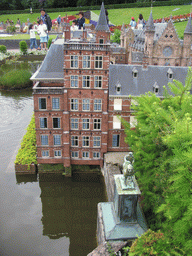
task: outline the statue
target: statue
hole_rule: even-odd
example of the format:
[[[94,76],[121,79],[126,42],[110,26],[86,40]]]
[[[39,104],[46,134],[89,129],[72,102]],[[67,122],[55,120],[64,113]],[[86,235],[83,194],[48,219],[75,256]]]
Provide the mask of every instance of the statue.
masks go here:
[[[129,154],[124,157],[123,169],[124,181],[125,186],[129,187],[130,188],[134,188],[133,176],[134,174],[134,169],[132,164],[134,163],[133,153],[131,151]]]

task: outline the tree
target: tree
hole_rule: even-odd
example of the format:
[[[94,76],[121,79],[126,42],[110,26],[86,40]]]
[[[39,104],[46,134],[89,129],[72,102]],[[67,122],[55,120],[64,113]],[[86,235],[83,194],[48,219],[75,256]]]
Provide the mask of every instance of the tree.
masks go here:
[[[156,230],[160,229],[182,249],[190,256],[192,249],[192,216],[191,212],[192,208],[192,119],[192,96],[190,93],[192,81],[192,73],[190,68],[187,76],[185,86],[180,82],[175,80],[167,85],[173,96],[171,95],[165,87],[165,98],[161,100],[153,94],[149,93],[135,98],[139,105],[134,107],[136,116],[138,123],[135,130],[131,130],[129,124],[125,123],[126,140],[134,152],[135,162],[134,166],[137,171],[136,175],[142,192],[142,205],[150,228]]]
[[[119,44],[120,43],[120,39],[121,31],[118,29],[117,28],[114,32],[114,34],[112,36],[112,41]]]

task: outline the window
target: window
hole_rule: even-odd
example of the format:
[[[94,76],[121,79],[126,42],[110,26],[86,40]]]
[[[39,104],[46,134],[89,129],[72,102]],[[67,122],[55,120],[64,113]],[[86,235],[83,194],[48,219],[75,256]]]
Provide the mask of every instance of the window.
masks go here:
[[[119,94],[121,91],[121,85],[119,84],[117,84],[116,88],[116,92]]]
[[[89,88],[90,86],[90,76],[83,76],[83,87],[85,88]]]
[[[48,145],[48,135],[41,135],[41,145]]]
[[[83,128],[84,130],[88,130],[89,128],[89,119],[83,119]]]
[[[78,110],[78,99],[71,99],[71,110],[73,111]]]
[[[100,152],[93,152],[93,158],[100,158]]]
[[[54,153],[54,157],[61,157],[61,150],[55,150]]]
[[[120,135],[116,134],[114,134],[113,137],[112,143],[112,147],[119,147],[119,146],[120,142],[119,144],[120,140]]]
[[[90,68],[90,56],[83,56],[83,68]]]
[[[153,86],[153,92],[156,94],[160,93],[159,92],[159,87],[156,81],[155,84]]]
[[[100,130],[101,128],[101,119],[94,119],[94,126],[93,124],[94,128],[93,126],[94,130]]]
[[[61,145],[61,135],[53,135],[54,139],[54,144],[55,146],[60,145]]]
[[[95,77],[94,82],[94,87],[97,88],[102,88],[102,76],[95,76],[94,79]]]
[[[47,118],[40,118],[40,128],[47,128]]]
[[[75,147],[79,146],[78,145],[78,136],[71,136],[71,145]]]
[[[121,121],[118,116],[113,116],[113,129],[121,129]]]
[[[101,137],[99,136],[94,136],[93,139],[93,146],[96,147],[100,147],[101,145]]]
[[[135,127],[137,124],[137,118],[136,120],[135,116],[130,116],[130,128],[135,128]]]
[[[78,68],[78,56],[71,56],[71,68]]]
[[[99,44],[104,44],[104,40],[103,39],[99,39]]]
[[[90,100],[88,99],[83,99],[83,103],[82,108],[83,111],[89,111],[90,109]]]
[[[122,99],[114,99],[114,110],[122,110]]]
[[[133,78],[137,78],[138,74],[138,71],[135,66],[132,71]]]
[[[103,67],[102,63],[103,65],[103,57],[101,56],[96,56],[95,59],[95,68],[98,69],[102,69]]]
[[[83,152],[83,158],[89,158],[89,152]]]
[[[79,156],[79,152],[77,151],[72,151],[71,155],[73,159],[74,158],[78,158]]]
[[[47,150],[42,150],[42,157],[49,157],[49,151]]]
[[[39,109],[41,110],[46,109],[46,98],[39,98]]]
[[[101,111],[102,109],[102,100],[100,99],[95,99],[94,102],[94,111]]]
[[[60,128],[60,118],[53,118],[53,128]]]
[[[74,130],[78,129],[78,119],[76,118],[72,118],[71,121],[71,129]]]
[[[60,109],[60,99],[58,98],[52,98],[52,109]]]
[[[70,86],[73,87],[78,87],[78,76],[75,76],[73,74],[70,78]]]
[[[82,146],[85,147],[89,147],[89,143],[90,141],[89,136],[83,136],[82,139]]]

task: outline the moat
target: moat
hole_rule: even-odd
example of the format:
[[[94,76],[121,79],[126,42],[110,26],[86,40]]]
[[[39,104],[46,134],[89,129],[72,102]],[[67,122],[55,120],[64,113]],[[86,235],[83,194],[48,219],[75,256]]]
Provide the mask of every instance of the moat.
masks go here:
[[[27,255],[31,256],[43,255],[82,256],[86,255],[90,252],[97,246],[96,239],[97,209],[97,203],[107,201],[105,187],[103,179],[87,182],[78,181],[71,178],[66,178],[59,174],[44,174],[39,176],[33,175],[15,175],[14,164],[14,160],[26,127],[30,121],[33,110],[32,90],[23,90],[25,91],[5,92],[0,92],[0,153],[1,157],[0,180],[0,191],[1,195],[0,200],[1,209],[0,246],[0,253],[2,256],[13,255]]]

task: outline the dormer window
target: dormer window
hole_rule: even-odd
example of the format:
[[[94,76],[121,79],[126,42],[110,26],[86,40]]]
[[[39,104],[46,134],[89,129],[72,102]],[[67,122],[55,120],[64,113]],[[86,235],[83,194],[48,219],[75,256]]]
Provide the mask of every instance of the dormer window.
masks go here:
[[[155,84],[153,86],[153,92],[156,94],[160,93],[159,92],[159,86],[156,81]]]
[[[173,79],[173,72],[171,68],[169,68],[167,72],[168,79]]]
[[[116,88],[116,92],[119,93],[121,92],[121,84],[119,83],[117,83]]]
[[[134,67],[132,71],[133,78],[137,78],[138,74],[138,70]]]

